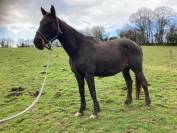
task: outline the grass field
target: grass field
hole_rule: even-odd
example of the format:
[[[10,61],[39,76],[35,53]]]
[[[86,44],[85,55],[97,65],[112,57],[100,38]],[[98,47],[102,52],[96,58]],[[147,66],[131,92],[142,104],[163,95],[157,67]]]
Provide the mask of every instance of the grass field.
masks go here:
[[[177,47],[143,47],[144,55],[144,69],[145,75],[150,84],[149,89],[152,102],[151,110],[146,110],[144,106],[144,101],[143,90],[139,101],[135,100],[135,91],[133,91],[133,104],[124,107],[123,102],[126,96],[126,92],[123,88],[125,83],[121,74],[115,76],[104,78],[96,78],[96,84],[97,96],[102,110],[97,119],[93,120],[89,118],[92,110],[92,103],[87,86],[86,89],[87,109],[83,116],[79,118],[74,117],[74,113],[79,109],[79,95],[77,85],[68,63],[68,58],[63,49],[59,48],[52,51],[52,60],[49,69],[49,74],[44,94],[32,111],[24,115],[6,123],[0,124],[0,132],[5,133],[177,133]],[[27,49],[18,48],[20,49],[0,49],[0,119],[19,112],[27,107],[33,100],[35,98],[33,94],[40,88],[44,76],[43,72],[47,61],[47,51],[40,51],[36,49],[25,48]],[[173,69],[170,69],[169,64],[169,56],[168,52],[171,48],[173,52]],[[12,89],[20,89],[16,91]],[[133,80],[134,76],[132,72]]]

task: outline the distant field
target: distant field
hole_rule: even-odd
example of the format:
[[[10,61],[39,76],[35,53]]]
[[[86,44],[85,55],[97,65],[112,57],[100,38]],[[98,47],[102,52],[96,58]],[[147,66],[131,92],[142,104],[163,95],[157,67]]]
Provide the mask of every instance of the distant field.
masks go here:
[[[142,93],[140,101],[135,100],[135,91],[133,91],[133,103],[127,107],[122,104],[126,97],[126,92],[123,88],[125,84],[121,74],[115,76],[104,78],[96,78],[96,84],[97,96],[102,110],[98,119],[93,120],[89,118],[92,110],[92,103],[87,86],[86,89],[87,109],[83,116],[79,118],[74,117],[74,113],[78,110],[80,102],[79,101],[79,95],[77,85],[68,63],[68,57],[62,48],[54,49],[52,52],[52,60],[49,69],[49,74],[44,94],[32,111],[7,123],[0,124],[0,132],[5,133],[84,133],[177,133],[177,47],[149,47],[143,46],[144,56],[144,73],[151,86],[149,88],[152,103],[152,107],[149,111],[144,108],[144,97]],[[47,51],[40,51],[36,49],[29,48],[9,49],[0,49],[0,119],[18,112],[24,109],[33,101],[35,92],[40,88],[44,76],[43,71],[47,62]],[[169,54],[168,52],[171,48],[173,55],[173,69],[170,69],[169,64]],[[19,89],[19,91],[14,91],[14,89]]]

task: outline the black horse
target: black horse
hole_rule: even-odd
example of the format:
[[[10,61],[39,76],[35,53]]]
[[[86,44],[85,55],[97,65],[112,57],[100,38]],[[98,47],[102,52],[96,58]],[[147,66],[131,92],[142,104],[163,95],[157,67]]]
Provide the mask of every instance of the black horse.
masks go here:
[[[89,88],[90,94],[93,100],[94,108],[91,118],[95,118],[100,110],[100,107],[96,97],[95,85],[94,80],[94,76],[102,76],[100,77],[110,76],[114,75],[122,71],[123,77],[124,76],[127,87],[127,97],[124,104],[130,104],[132,101],[132,80],[129,72],[130,68],[135,74],[136,80],[137,98],[139,98],[140,87],[142,86],[144,90],[145,98],[145,105],[150,106],[151,101],[149,95],[147,82],[143,73],[142,62],[143,64],[143,55],[141,47],[133,41],[126,39],[117,39],[104,42],[100,42],[91,37],[85,36],[74,29],[56,16],[55,10],[53,6],[51,6],[50,12],[46,12],[42,7],[41,10],[43,17],[40,22],[40,26],[36,33],[34,40],[34,43],[37,48],[42,50],[44,47],[51,48],[45,44],[47,44],[55,39],[59,39],[64,49],[67,53],[70,59],[69,60],[72,72],[73,72],[78,83],[79,90],[80,96],[80,102],[81,102],[79,111],[76,114],[76,116],[80,116],[86,108],[85,94],[84,83],[84,78],[87,83]]]

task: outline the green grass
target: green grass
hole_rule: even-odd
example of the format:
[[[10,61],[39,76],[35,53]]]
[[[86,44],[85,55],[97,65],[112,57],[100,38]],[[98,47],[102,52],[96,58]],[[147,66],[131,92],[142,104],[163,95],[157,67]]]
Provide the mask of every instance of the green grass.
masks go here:
[[[93,120],[89,118],[92,110],[92,103],[87,86],[86,89],[87,109],[83,116],[79,118],[74,117],[74,113],[79,109],[79,95],[76,81],[73,74],[70,69],[68,62],[68,57],[62,48],[54,49],[52,52],[52,58],[49,70],[49,74],[45,88],[45,93],[32,111],[27,113],[24,115],[6,123],[0,124],[0,132],[5,133],[84,133],[177,133],[177,47],[149,47],[143,46],[144,56],[144,72],[147,79],[151,85],[149,89],[152,102],[152,106],[150,110],[146,110],[144,106],[144,97],[142,93],[140,101],[135,100],[135,93],[133,90],[133,103],[128,106],[122,105],[127,93],[122,89],[125,83],[121,74],[115,76],[104,78],[96,78],[96,84],[97,96],[102,110],[98,119]],[[26,49],[18,48],[20,49],[0,49],[0,119],[19,112],[27,107],[33,101],[34,97],[29,95],[29,93],[33,93],[40,88],[44,77],[43,71],[47,62],[47,51],[38,51],[40,50],[26,48]],[[10,93],[12,87],[23,87],[25,89],[20,96],[13,96],[7,97]],[[173,52],[173,70],[170,70],[169,63],[169,57],[168,52],[170,48]],[[134,78],[133,72],[132,74],[133,80]]]

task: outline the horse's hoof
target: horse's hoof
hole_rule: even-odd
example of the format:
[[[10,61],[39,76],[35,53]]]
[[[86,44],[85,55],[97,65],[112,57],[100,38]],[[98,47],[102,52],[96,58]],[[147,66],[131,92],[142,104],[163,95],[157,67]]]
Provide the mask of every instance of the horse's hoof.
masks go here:
[[[146,111],[147,110],[150,110],[151,108],[151,106],[145,106]]]
[[[151,102],[150,98],[146,100],[145,101],[145,106],[149,107],[148,106],[150,107],[151,103]]]
[[[79,117],[83,115],[84,114],[80,112],[76,112],[75,115],[75,117]]]
[[[124,101],[124,105],[128,105],[132,103],[132,101],[127,99],[127,100]]]
[[[90,118],[93,119],[95,119],[99,116],[96,114],[91,114]]]

